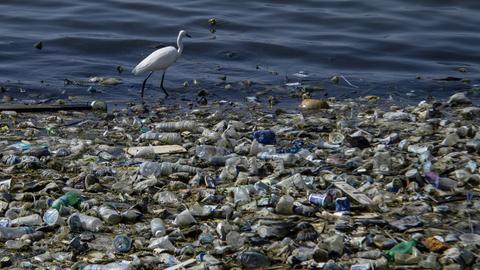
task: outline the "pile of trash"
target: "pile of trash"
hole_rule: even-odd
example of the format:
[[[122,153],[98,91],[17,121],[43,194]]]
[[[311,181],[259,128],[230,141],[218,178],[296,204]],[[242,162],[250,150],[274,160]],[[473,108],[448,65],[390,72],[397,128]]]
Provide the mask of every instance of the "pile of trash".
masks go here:
[[[299,111],[267,110],[255,104],[220,101],[206,106],[183,108],[176,106],[146,108],[140,105],[107,113],[64,111],[49,114],[2,111],[0,129],[0,268],[31,268],[100,270],[153,269],[350,269],[354,270],[409,269],[479,269],[480,231],[480,177],[478,165],[480,161],[480,108],[473,105],[465,94],[459,92],[445,102],[422,102],[416,106],[382,108],[377,100],[304,100]]]

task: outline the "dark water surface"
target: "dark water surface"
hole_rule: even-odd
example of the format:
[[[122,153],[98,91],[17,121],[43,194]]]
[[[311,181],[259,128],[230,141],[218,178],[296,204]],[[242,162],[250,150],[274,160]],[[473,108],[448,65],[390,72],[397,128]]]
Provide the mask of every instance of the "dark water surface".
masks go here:
[[[202,0],[190,1],[126,0],[80,0],[74,1],[52,0],[1,0],[0,5],[0,83],[9,89],[1,95],[9,95],[21,100],[53,98],[102,99],[121,102],[138,99],[138,93],[143,77],[134,77],[129,71],[157,46],[173,45],[180,29],[188,30],[195,38],[185,41],[184,55],[167,73],[165,86],[177,97],[188,97],[188,91],[196,93],[201,87],[218,96],[229,95],[244,97],[273,84],[276,93],[287,93],[291,88],[285,86],[287,76],[290,82],[302,81],[306,85],[321,85],[326,89],[314,94],[344,97],[372,94],[392,97],[399,100],[419,100],[431,95],[442,99],[454,92],[474,88],[480,81],[480,1],[419,0],[415,1],[389,0],[354,1],[349,0],[303,1],[224,1]],[[123,84],[115,86],[94,86],[98,93],[91,93],[86,90],[92,85],[64,85],[64,79],[85,81],[92,76],[115,76],[123,79]],[[158,74],[150,80],[147,96],[157,98],[164,96],[158,88],[160,78]],[[341,81],[339,85],[331,84],[329,77],[342,74],[359,89],[352,87]],[[471,83],[457,81],[436,81],[446,77],[467,78]],[[214,34],[207,21],[211,16],[218,19]],[[233,90],[225,90],[220,76],[226,76],[226,82],[232,84]],[[246,88],[238,82],[246,79],[253,80],[254,86]],[[43,41],[43,50],[36,50],[32,45],[38,41]],[[119,64],[126,70],[120,75],[116,69]],[[309,77],[294,76],[300,71],[306,72]],[[183,89],[183,81],[190,81],[190,88]],[[201,86],[192,86],[194,78]]]

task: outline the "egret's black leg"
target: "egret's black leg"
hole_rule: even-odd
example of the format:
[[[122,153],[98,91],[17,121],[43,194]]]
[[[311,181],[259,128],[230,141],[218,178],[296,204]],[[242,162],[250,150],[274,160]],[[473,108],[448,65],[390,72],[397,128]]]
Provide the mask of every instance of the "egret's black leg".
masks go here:
[[[153,73],[153,71],[149,73],[149,74],[143,82],[141,92],[141,97],[143,100],[144,94],[144,89],[147,81]]]
[[[165,74],[166,71],[164,71],[162,76],[161,83],[161,88],[164,92],[167,97],[169,96],[169,95],[163,85]]]

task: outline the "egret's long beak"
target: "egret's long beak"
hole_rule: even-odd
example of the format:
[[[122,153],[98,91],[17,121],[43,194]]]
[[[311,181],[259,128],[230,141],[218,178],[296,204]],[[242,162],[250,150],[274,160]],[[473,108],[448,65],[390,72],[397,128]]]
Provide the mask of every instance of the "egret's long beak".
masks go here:
[[[189,38],[193,38],[188,34],[184,35]]]

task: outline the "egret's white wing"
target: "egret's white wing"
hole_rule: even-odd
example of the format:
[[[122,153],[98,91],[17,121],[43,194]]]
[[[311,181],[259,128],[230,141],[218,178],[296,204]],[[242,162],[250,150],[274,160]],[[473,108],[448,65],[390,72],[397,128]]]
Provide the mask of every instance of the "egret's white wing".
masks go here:
[[[168,46],[157,50],[152,53],[147,57],[140,62],[131,72],[137,75],[149,71],[163,70],[167,68],[171,65],[176,61],[178,57],[178,53],[176,48],[172,46]]]

